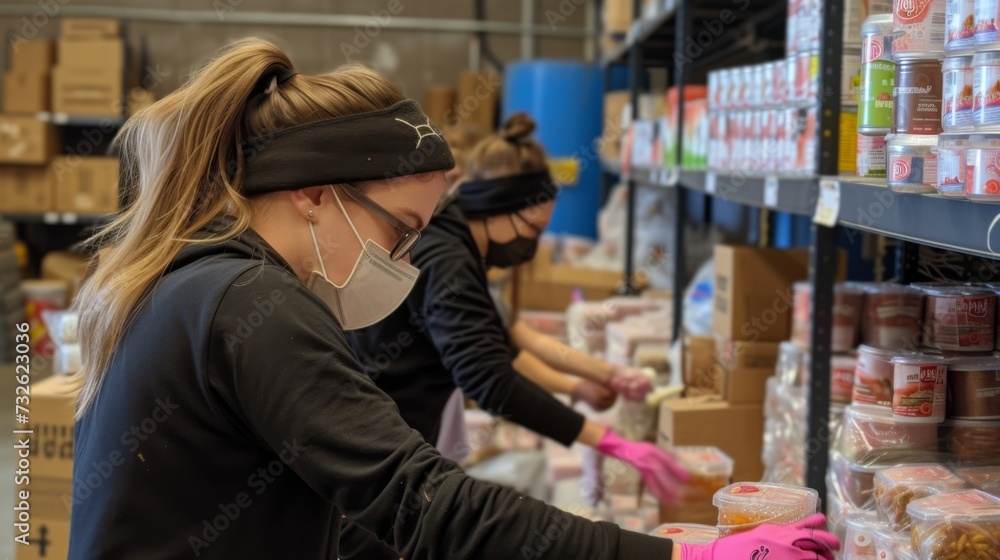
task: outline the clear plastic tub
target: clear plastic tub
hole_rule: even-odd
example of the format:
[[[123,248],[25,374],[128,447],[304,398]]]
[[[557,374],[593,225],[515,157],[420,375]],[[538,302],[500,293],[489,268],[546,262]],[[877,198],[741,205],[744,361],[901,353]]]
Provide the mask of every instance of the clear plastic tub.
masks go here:
[[[970,138],[968,134],[941,134],[939,138],[937,151],[938,159],[938,166],[937,187],[938,193],[944,196],[955,198],[965,198],[968,167],[967,163],[968,149],[970,145]]]
[[[982,464],[995,463],[1000,454],[1000,421],[980,420],[949,420],[943,426],[947,449],[965,464]]]
[[[874,512],[863,512],[849,515],[846,520],[846,537],[842,544],[843,560],[872,560],[876,558],[875,551],[874,532],[883,525]]]
[[[893,392],[893,379],[894,367],[891,361],[894,354],[892,350],[875,346],[859,345],[851,399],[853,404],[880,406],[891,410]]]
[[[786,525],[801,521],[817,511],[819,500],[818,492],[813,489],[779,484],[757,483],[738,483],[725,487],[714,495],[713,503],[719,510],[719,532],[722,537],[751,530],[764,523]]]
[[[808,371],[806,367],[806,360],[807,352],[790,341],[780,342],[779,348],[778,359],[776,367],[776,375],[781,385],[803,387],[808,383]]]
[[[885,527],[880,527],[873,531],[874,548],[875,552],[872,558],[878,560],[899,560],[899,552],[909,550],[910,548],[910,537],[908,533],[900,533],[894,532]]]
[[[850,403],[852,395],[854,383],[854,376],[857,365],[857,355],[852,353],[831,356],[830,370],[831,375],[830,388],[830,397],[832,402],[842,404]]]
[[[992,357],[955,359],[949,364],[948,383],[948,399],[947,414],[949,418],[971,420],[1000,420],[1000,358]]]
[[[920,347],[921,330],[920,325],[924,304],[924,295],[919,289],[890,283],[880,283],[866,286],[865,303],[865,314],[863,322],[863,341],[866,345],[895,349],[915,350]]]
[[[944,94],[942,112],[942,126],[946,132],[967,132],[973,130],[973,77],[972,56],[956,56],[945,59],[942,66]]]
[[[920,286],[927,298],[924,317],[924,344],[928,347],[946,351],[965,352],[981,352],[992,351],[995,345],[995,320],[997,300],[996,292],[988,289],[957,285],[943,285],[925,284]]]
[[[936,191],[937,171],[937,156],[935,152],[938,140],[936,134],[921,135],[907,134],[891,134],[886,137],[887,169],[887,184],[892,191],[903,193],[932,193]]]
[[[991,132],[1000,132],[1000,100],[992,90],[997,82],[1000,81],[1000,52],[977,52],[973,59],[973,90],[974,94],[973,123],[976,131]]]
[[[869,465],[891,466],[900,462],[917,460],[926,457],[926,453],[935,451],[937,446],[937,424],[909,424],[895,422],[891,412],[885,408],[865,405],[850,405],[845,408],[843,434],[841,441],[842,452],[849,461]]]
[[[946,390],[948,366],[943,358],[925,353],[896,354],[892,360],[894,368],[892,412],[894,421],[904,423],[927,423],[936,424],[944,421],[947,395]]]
[[[1000,466],[985,466],[981,467],[960,467],[955,469],[955,473],[964,480],[971,488],[980,490],[995,496],[1000,497]]]
[[[691,476],[690,481],[684,486],[681,499],[681,504],[705,503],[713,497],[716,492],[731,483],[734,466],[734,461],[722,451],[716,447],[702,446],[680,446],[673,448],[673,453],[683,467]]]
[[[907,506],[911,501],[929,496],[958,490],[964,488],[965,482],[951,471],[939,464],[926,464],[902,466],[885,469],[876,473],[874,490],[875,508],[881,520],[887,523],[892,531],[904,531],[910,527],[910,519],[907,513]]]
[[[1000,498],[974,489],[960,492],[938,495],[911,502],[906,509],[912,520],[911,542],[918,558],[933,560],[995,560],[1000,558]]]
[[[995,131],[990,134],[975,134],[970,136],[970,145],[967,155],[967,161],[970,171],[967,175],[966,190],[966,197],[977,202],[1000,202],[1000,146],[1000,135]],[[1000,51],[992,54],[1000,55]],[[1000,112],[1000,106],[995,108]],[[1000,129],[1000,124],[994,126]]]
[[[682,543],[695,545],[708,544],[719,538],[719,530],[715,527],[704,525],[680,523],[669,523],[660,525],[649,533],[653,536],[672,539],[674,543]]]

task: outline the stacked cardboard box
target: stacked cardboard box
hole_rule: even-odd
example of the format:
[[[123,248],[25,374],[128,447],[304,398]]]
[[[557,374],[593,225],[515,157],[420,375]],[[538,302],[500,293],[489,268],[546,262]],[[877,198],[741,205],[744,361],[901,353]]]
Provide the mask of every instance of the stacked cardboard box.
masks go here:
[[[49,110],[50,104],[50,76],[54,60],[54,45],[47,41],[34,40],[13,43],[10,49],[10,69],[4,74],[3,97],[3,112],[10,113],[30,114]]]
[[[24,295],[19,286],[21,277],[15,250],[16,239],[14,225],[10,222],[0,220],[0,363],[13,363],[15,359],[15,336],[18,332],[14,327],[25,319]]]
[[[52,174],[54,182],[54,194],[53,209],[59,212],[73,212],[87,214],[104,214],[116,212],[119,206],[119,187],[118,189],[119,162],[117,158],[68,156],[56,158],[52,165]]]
[[[29,475],[17,478],[17,503],[25,502],[30,509],[30,545],[16,547],[16,560],[43,558],[68,558],[70,508],[73,498],[72,477],[74,438],[73,400],[77,385],[76,378],[65,376],[48,377],[31,385],[30,429],[29,442],[31,463]]]
[[[62,21],[57,57],[58,63],[52,74],[52,105],[55,112],[73,114],[119,116],[123,111],[123,97],[125,73],[125,49],[120,33],[120,22],[116,20],[100,19],[67,18]]]

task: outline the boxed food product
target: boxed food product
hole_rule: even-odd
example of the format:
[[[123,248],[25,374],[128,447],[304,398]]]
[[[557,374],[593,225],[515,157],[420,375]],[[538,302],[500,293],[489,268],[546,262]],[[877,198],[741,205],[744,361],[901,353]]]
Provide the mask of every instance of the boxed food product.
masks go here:
[[[620,299],[610,297],[618,293],[623,281],[623,272],[579,267],[553,263],[553,247],[540,245],[535,258],[529,263],[519,267],[516,273],[520,275],[521,286],[531,286],[531,290],[527,289],[518,290],[519,309],[563,312],[574,302],[574,292],[580,292],[587,301],[606,300],[617,306]],[[606,305],[604,301],[594,304],[600,313],[601,307]],[[509,291],[505,295],[510,296]],[[603,324],[601,330],[603,335]]]
[[[767,380],[773,376],[774,372],[772,368],[753,368],[745,369],[726,370],[723,375],[724,381],[724,390],[723,395],[726,400],[732,404],[739,405],[745,404],[750,405],[761,405],[766,400]]]
[[[979,419],[1000,419],[1000,358],[966,358],[952,360],[949,365],[947,393],[947,414],[949,418],[974,420]]]
[[[719,532],[721,537],[752,530],[763,523],[782,525],[788,525],[804,519],[817,511],[819,500],[818,493],[812,489],[785,485],[758,483],[736,483],[722,489],[716,493],[713,502],[719,509]]]
[[[660,404],[658,438],[658,444],[665,449],[681,446],[693,445],[717,447],[734,461],[734,477],[743,480],[759,480],[763,473],[761,458],[763,435],[763,408],[759,405],[734,405],[730,403],[695,398],[667,400]]]
[[[935,495],[911,502],[906,509],[913,522],[911,541],[918,558],[932,560],[993,560],[1000,557],[1000,499],[975,489],[961,492]]]
[[[606,360],[610,363],[621,365],[631,365],[637,348],[640,344],[657,343],[665,346],[670,344],[672,340],[672,333],[667,320],[660,321],[654,320],[640,320],[640,317],[629,320],[611,323],[606,326]]]
[[[965,485],[964,481],[946,468],[937,464],[925,464],[901,466],[885,469],[875,474],[874,494],[876,509],[880,519],[888,524],[893,531],[902,531],[910,528],[910,519],[907,513],[907,506],[911,501],[932,495],[962,489]]]
[[[672,452],[686,471],[690,474],[691,478],[682,489],[681,504],[706,503],[710,501],[716,492],[731,483],[734,464],[733,460],[718,448],[707,446],[679,446],[673,448]]]
[[[699,544],[708,544],[719,538],[719,533],[718,529],[712,526],[695,524],[675,523],[667,523],[656,527],[650,534],[654,536],[671,539],[674,543]]]
[[[0,164],[19,164],[38,165],[47,163],[57,151],[58,139],[56,130],[53,124],[41,121],[33,116],[0,115]]]
[[[1000,466],[985,466],[983,467],[960,467],[955,469],[955,473],[969,484],[969,486],[975,489],[981,490],[989,494],[1000,497]]]
[[[848,515],[845,522],[846,528],[846,534],[842,549],[845,560],[867,560],[876,558],[875,549],[875,530],[882,526],[874,512],[864,512]]]
[[[980,420],[952,420],[945,423],[943,427],[947,449],[964,463],[981,463],[985,461],[995,461],[1000,455],[1000,421]]]
[[[937,451],[937,424],[907,424],[895,422],[891,412],[884,408],[865,405],[849,405],[845,407],[843,431],[840,444],[842,453],[849,461],[869,465],[889,466],[902,462],[918,460],[926,457],[928,453]]]
[[[57,158],[53,164],[53,173],[56,178],[55,189],[55,210],[62,212],[74,212],[88,214],[103,214],[116,212],[119,207],[119,162],[118,158],[66,156]]]
[[[40,166],[0,166],[0,211],[14,213],[40,213],[52,210],[54,203],[53,179],[50,165]]]

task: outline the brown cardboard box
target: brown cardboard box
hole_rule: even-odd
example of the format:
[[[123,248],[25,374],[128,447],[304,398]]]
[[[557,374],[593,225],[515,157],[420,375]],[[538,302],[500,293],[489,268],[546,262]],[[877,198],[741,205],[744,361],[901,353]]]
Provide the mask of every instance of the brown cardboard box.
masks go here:
[[[53,479],[30,475],[26,480],[14,479],[22,484],[17,485],[15,497],[20,501],[21,491],[27,491],[27,501],[30,506],[31,516],[41,515],[52,518],[69,518],[73,499],[71,479]]]
[[[455,123],[449,121],[454,119],[455,116],[454,111],[457,98],[457,89],[451,86],[441,85],[432,85],[425,88],[422,107],[432,122],[440,128],[450,126]]]
[[[687,445],[716,446],[734,460],[734,480],[757,481],[763,476],[763,466],[761,462],[764,417],[762,405],[735,405],[725,402],[697,398],[664,401],[660,406],[658,437],[658,444],[663,447]]]
[[[121,32],[121,22],[115,19],[101,18],[62,18],[60,28],[60,36],[65,39],[88,39],[111,38],[119,37]]]
[[[43,258],[41,262],[41,280],[59,280],[65,282],[69,287],[67,298],[68,305],[72,304],[73,299],[78,291],[85,275],[89,260],[83,255],[65,251],[49,251]]]
[[[714,526],[718,524],[718,510],[710,501],[702,504],[674,505],[660,504],[659,510],[660,516],[660,523],[690,523]]]
[[[622,125],[622,117],[624,109],[629,102],[629,93],[625,91],[615,91],[605,93],[603,111],[602,137],[604,144],[601,157],[618,162],[621,156],[621,144],[625,132]]]
[[[604,3],[603,20],[605,33],[615,33],[626,34],[634,19],[633,0],[608,0]]]
[[[552,264],[552,248],[544,245],[538,248],[535,259],[531,263],[517,268],[516,274],[520,274],[519,309],[528,310],[564,312],[573,300],[573,292],[578,289],[582,292],[586,300],[602,300],[618,293],[623,280],[623,274],[619,272]],[[505,288],[505,296],[510,299],[510,281]]]
[[[155,92],[139,88],[134,88],[129,90],[128,99],[128,107],[129,115],[132,115],[153,105],[156,101],[156,97]]]
[[[59,66],[52,73],[52,108],[53,112],[83,115],[110,116],[121,116],[123,109],[123,78],[121,73],[113,75],[93,74],[86,70],[81,70]]]
[[[727,402],[736,405],[762,405],[766,397],[766,382],[768,378],[774,375],[774,368],[752,368],[746,369],[724,370],[724,397]]]
[[[68,558],[70,521],[68,517],[63,518],[37,514],[32,514],[30,522],[30,531],[27,537],[28,547],[15,542],[15,560],[59,560]],[[21,534],[15,530],[15,535]]]
[[[715,347],[715,342],[713,337],[685,335],[682,348],[683,356],[683,368],[682,377],[685,387],[691,389],[708,389],[710,394],[722,394],[722,388],[719,378],[719,374],[714,355]]]
[[[749,341],[733,340],[721,337],[715,337],[715,356],[719,364],[728,369],[769,368],[773,370],[776,365],[780,343],[760,341],[754,342]]]
[[[35,116],[22,116],[5,114],[0,116],[0,164],[16,164],[37,165],[47,163],[57,151],[57,131],[52,123],[39,121]]]
[[[122,39],[106,39],[72,40],[63,39],[58,42],[58,66],[64,69],[83,70],[87,71],[92,75],[122,75],[124,67],[124,47]]]
[[[34,73],[15,71],[9,71],[4,74],[3,97],[3,111],[7,113],[35,113],[49,110],[50,104],[50,75],[46,73]]]
[[[10,70],[15,72],[37,74],[48,74],[53,66],[55,58],[55,46],[51,41],[31,40],[32,41],[15,42],[11,49]]]
[[[72,376],[53,376],[34,383],[31,387],[31,401],[28,427],[34,431],[30,436],[32,461],[31,466],[31,476],[60,480],[72,479],[73,452],[74,446],[73,432],[74,424],[73,406],[74,396],[78,387],[78,381]]]
[[[808,250],[785,250],[744,246],[717,245],[714,252],[715,269],[713,329],[718,335],[731,339],[758,341],[779,341],[787,339],[790,334],[793,296],[792,284],[808,277]]]
[[[455,124],[462,125],[474,125],[486,130],[491,130],[495,129],[497,106],[502,87],[498,77],[487,72],[471,72],[467,71],[461,73],[459,79],[458,95],[455,104]]]
[[[117,158],[68,156],[56,158],[53,164],[53,175],[55,179],[55,210],[61,212],[73,212],[87,214],[104,214],[116,212],[119,206],[118,175],[120,162]]]
[[[40,213],[52,210],[54,203],[53,182],[50,165],[40,166],[0,166],[0,211],[15,213]]]

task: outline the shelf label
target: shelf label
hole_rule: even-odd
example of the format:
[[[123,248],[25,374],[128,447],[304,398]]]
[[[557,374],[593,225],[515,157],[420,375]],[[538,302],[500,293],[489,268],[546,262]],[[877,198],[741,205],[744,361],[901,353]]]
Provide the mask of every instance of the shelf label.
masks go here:
[[[45,224],[52,225],[59,223],[59,214],[55,212],[47,212],[42,215],[42,220]]]
[[[779,182],[776,176],[766,176],[764,183],[763,203],[765,207],[772,208],[777,206],[779,197]]]
[[[66,125],[69,121],[69,115],[66,113],[53,113],[52,116],[52,120],[54,124],[61,125]]]
[[[815,223],[829,227],[835,226],[839,215],[841,197],[840,196],[840,186],[839,181],[832,179],[821,179],[819,185],[819,194],[816,208],[813,220]]]
[[[72,225],[77,223],[78,219],[77,214],[73,213],[62,213],[62,223],[68,225]]]
[[[705,179],[705,192],[712,195],[716,193],[717,182],[717,178],[715,172],[710,171],[706,172]]]

